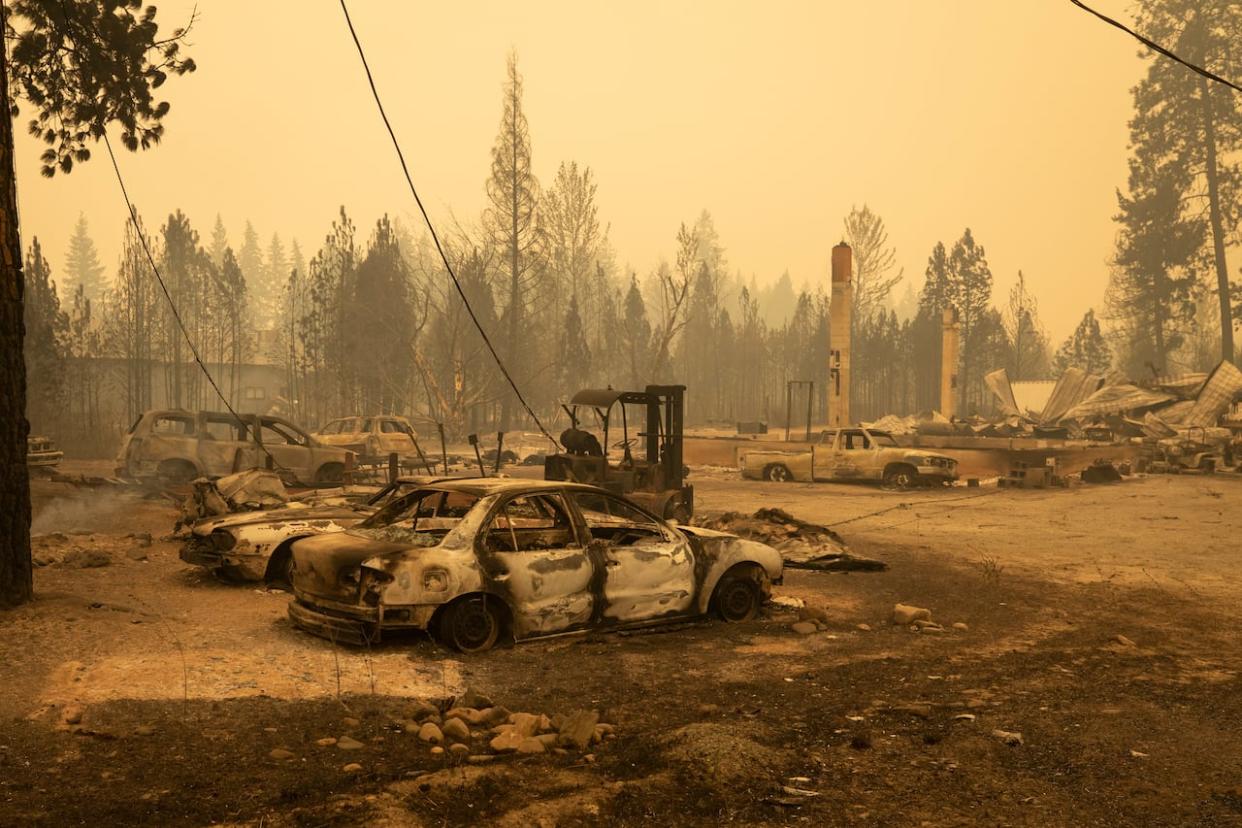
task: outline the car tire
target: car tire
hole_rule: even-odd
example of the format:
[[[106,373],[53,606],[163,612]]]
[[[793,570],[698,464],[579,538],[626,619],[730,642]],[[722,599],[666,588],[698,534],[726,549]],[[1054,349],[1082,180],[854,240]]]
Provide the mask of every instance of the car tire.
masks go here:
[[[735,623],[749,621],[757,615],[763,600],[760,588],[753,575],[748,573],[728,572],[723,576],[713,592],[711,605],[718,616],[726,622]]]
[[[444,646],[466,654],[480,653],[491,649],[499,640],[503,625],[498,599],[485,596],[471,596],[448,606],[438,622],[437,637]]]
[[[316,473],[316,483],[341,483],[344,479],[344,467],[341,463],[327,463],[320,467]]]
[[[911,489],[918,484],[918,474],[911,466],[898,465],[885,470],[883,478],[883,485],[887,488],[901,490]]]
[[[763,479],[774,482],[791,482],[794,478],[787,466],[778,463],[768,465],[764,470]]]

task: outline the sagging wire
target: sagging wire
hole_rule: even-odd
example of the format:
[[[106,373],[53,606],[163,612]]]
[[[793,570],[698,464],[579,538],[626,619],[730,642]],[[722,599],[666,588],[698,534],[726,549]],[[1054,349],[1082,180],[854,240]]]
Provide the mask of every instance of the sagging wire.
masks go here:
[[[372,95],[395,150],[407,183],[427,227],[435,247],[471,320],[502,374],[522,406],[544,436],[559,450],[559,446],[528,403],[507,369],[483,326],[477,317],[445,252],[427,211],[417,191],[397,137],[384,108],[362,45],[354,27],[345,0],[339,0],[350,33],[361,60]]]

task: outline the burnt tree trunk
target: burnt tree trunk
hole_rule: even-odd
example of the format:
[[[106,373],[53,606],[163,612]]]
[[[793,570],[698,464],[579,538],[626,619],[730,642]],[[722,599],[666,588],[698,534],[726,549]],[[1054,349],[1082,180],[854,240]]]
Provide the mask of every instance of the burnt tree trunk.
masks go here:
[[[0,189],[0,319],[0,387],[5,390],[0,396],[0,608],[12,607],[29,601],[33,594],[30,536],[31,509],[28,472],[26,464],[26,439],[29,429],[25,411],[26,373],[23,350],[24,333],[23,308],[24,286],[16,193],[13,126],[7,77],[8,57],[2,55],[0,70],[0,173],[3,179]]]
[[[1203,78],[1200,83],[1201,105],[1203,118],[1205,159],[1209,206],[1209,217],[1213,243],[1214,262],[1217,279],[1217,288],[1221,319],[1221,359],[1230,363],[1234,356],[1233,327],[1228,270],[1226,259],[1225,234],[1222,215],[1214,115],[1210,91],[1207,80]]]

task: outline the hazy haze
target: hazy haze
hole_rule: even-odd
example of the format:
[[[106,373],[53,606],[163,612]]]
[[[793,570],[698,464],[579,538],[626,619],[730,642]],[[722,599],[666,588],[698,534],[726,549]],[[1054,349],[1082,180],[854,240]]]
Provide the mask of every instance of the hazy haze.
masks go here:
[[[1134,42],[1062,1],[742,2],[594,4],[355,2],[350,6],[385,101],[434,220],[473,222],[482,208],[491,147],[499,119],[506,52],[519,53],[536,171],[548,183],[561,160],[577,160],[596,171],[599,203],[620,261],[644,272],[673,251],[677,224],[710,210],[733,268],[766,284],[788,268],[795,282],[826,283],[829,254],[851,205],[867,203],[885,219],[907,276],[917,288],[932,244],[954,242],[968,225],[988,251],[1000,304],[1019,268],[1034,288],[1055,345],[1103,294],[1113,239],[1114,189],[1125,182],[1129,89],[1144,71]],[[312,255],[342,203],[364,234],[385,210],[413,223],[411,200],[369,94],[337,2],[200,2],[190,50],[200,69],[160,89],[173,104],[162,147],[120,157],[133,196],[152,230],[176,207],[185,210],[205,240],[219,211],[236,249],[248,218],[266,245],[274,231]],[[39,236],[58,274],[77,213],[84,210],[104,262],[113,270],[126,215],[103,149],[71,175],[45,181],[38,174],[39,143],[18,137],[18,178],[24,240]],[[183,25],[192,3],[158,2],[162,27]],[[1098,0],[1099,9],[1129,21],[1126,2]]]

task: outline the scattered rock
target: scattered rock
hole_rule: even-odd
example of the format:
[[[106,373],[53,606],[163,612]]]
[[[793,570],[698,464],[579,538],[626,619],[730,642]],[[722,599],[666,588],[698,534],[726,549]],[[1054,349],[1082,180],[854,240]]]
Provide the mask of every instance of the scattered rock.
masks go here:
[[[493,755],[481,754],[473,755],[468,756],[466,761],[470,764],[485,764],[493,761],[497,758]]]
[[[143,737],[153,735],[156,731],[155,727],[148,725],[140,725],[135,728],[134,733],[137,736]]]
[[[285,760],[292,759],[295,755],[292,751],[282,748],[273,748],[269,753],[269,757],[275,760]]]
[[[533,737],[528,737],[522,739],[518,744],[516,750],[518,754],[541,754],[547,752],[544,743],[537,738]]]
[[[503,753],[516,751],[518,746],[524,738],[513,730],[508,730],[494,737],[489,743],[490,748],[497,753]]]
[[[414,720],[420,720],[431,715],[435,715],[439,713],[439,709],[435,706],[425,701],[419,701],[408,711],[407,718]]]
[[[128,537],[134,540],[139,547],[142,548],[150,547],[152,544],[152,535],[148,532],[140,532],[136,533],[131,533]]]
[[[467,742],[470,738],[470,733],[469,728],[465,721],[459,718],[450,718],[446,720],[442,730],[442,737],[457,742]],[[424,729],[433,728],[437,727],[433,724],[424,725]],[[424,739],[424,741],[434,741],[431,739]],[[420,731],[420,738],[422,738],[422,731]]]
[[[953,629],[959,631],[968,631],[969,629],[968,625],[963,622],[955,622],[952,626]]]
[[[334,737],[326,737],[317,740],[316,743],[318,746],[325,747],[336,745],[338,740]]]
[[[572,746],[580,750],[585,750],[589,744],[595,727],[599,720],[598,711],[577,711],[567,716],[561,724],[559,730],[560,737],[559,743],[566,746]]]
[[[360,773],[363,769],[362,765],[358,763],[348,763],[342,767],[342,771],[346,773]]]
[[[1135,642],[1124,635],[1118,634],[1113,636],[1112,641],[1124,647],[1136,647]]]
[[[456,757],[461,758],[467,757],[470,753],[470,748],[468,745],[461,743],[455,743],[449,747],[450,754]]]
[[[868,632],[872,631],[872,627],[868,624],[864,623],[860,623],[856,625],[856,629],[860,631]]]
[[[896,625],[909,625],[918,620],[931,620],[931,612],[927,609],[899,603],[895,605],[892,615],[892,623]]]
[[[129,559],[136,561],[147,561],[149,558],[147,553],[140,548],[126,550],[126,554]]]
[[[545,733],[534,737],[544,745],[545,749],[550,750],[556,747],[559,737],[557,733]],[[594,734],[592,740],[594,742],[599,740]],[[597,727],[596,736],[598,733],[598,725]]]
[[[921,703],[917,702],[896,705],[890,708],[892,712],[905,713],[925,719],[930,718],[932,713],[932,706],[928,703]]]
[[[478,709],[493,708],[494,704],[490,697],[471,688],[468,688],[461,698],[457,700],[458,706]]]
[[[795,632],[802,635],[806,635],[814,633],[818,631],[818,627],[815,623],[808,621],[801,621],[791,624],[790,629]]]
[[[810,621],[818,623],[828,624],[831,622],[831,618],[827,610],[820,606],[806,605],[799,609],[798,616],[800,621]]]
[[[480,711],[481,719],[480,723],[492,726],[508,722],[511,713],[505,708],[501,706],[493,706]]]
[[[436,756],[441,756],[445,754],[445,749],[438,745],[431,747],[430,751],[431,755]]]
[[[438,725],[432,722],[426,722],[421,727],[418,733],[418,738],[422,741],[438,745],[444,741],[444,733]]]
[[[61,563],[65,567],[82,569],[89,568],[98,568],[107,566],[111,564],[111,558],[106,554],[97,550],[74,549],[65,555]]]
[[[954,716],[953,718],[955,721],[972,722],[976,720],[976,716],[974,714],[966,713],[962,713]]]
[[[540,717],[529,713],[514,713],[510,718],[510,723],[514,726],[514,730],[523,737],[529,737],[533,736],[538,732],[540,723]]]
[[[343,735],[336,740],[336,745],[339,749],[348,751],[359,750],[365,747],[363,743],[347,735]]]
[[[62,714],[62,721],[71,725],[78,724],[82,721],[83,713],[83,709],[77,705],[70,705],[63,709]]]
[[[711,716],[720,712],[720,708],[719,705],[710,703],[706,703],[698,705],[698,711],[701,716]]]
[[[342,724],[346,727],[352,728],[360,726],[360,722],[357,718],[351,717],[346,717],[342,719]]]
[[[1023,745],[1023,735],[1019,732],[1012,732],[999,729],[992,730],[991,735],[1009,746],[1018,746]]]

